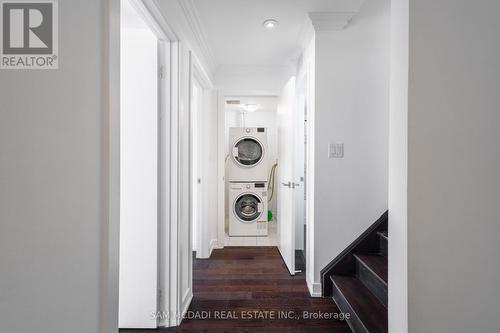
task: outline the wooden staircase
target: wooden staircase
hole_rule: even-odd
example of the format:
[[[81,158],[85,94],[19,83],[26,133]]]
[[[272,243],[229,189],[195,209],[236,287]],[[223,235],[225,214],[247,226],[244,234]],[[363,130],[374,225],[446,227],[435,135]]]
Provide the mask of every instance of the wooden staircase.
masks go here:
[[[387,216],[387,211],[364,233],[326,267],[321,271],[323,292],[323,296],[331,296],[341,311],[350,315],[347,321],[353,333],[383,333],[388,332],[388,314],[387,309],[388,281],[387,277],[388,273],[387,251],[388,247]]]

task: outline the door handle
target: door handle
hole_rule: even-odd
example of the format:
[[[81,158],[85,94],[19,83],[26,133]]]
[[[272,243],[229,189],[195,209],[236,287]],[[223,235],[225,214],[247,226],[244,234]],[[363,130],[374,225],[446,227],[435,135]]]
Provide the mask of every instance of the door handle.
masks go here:
[[[286,187],[292,188],[292,185],[290,181],[287,183],[283,183],[282,181],[282,185]]]
[[[300,185],[300,183],[292,183],[292,188],[299,187]]]

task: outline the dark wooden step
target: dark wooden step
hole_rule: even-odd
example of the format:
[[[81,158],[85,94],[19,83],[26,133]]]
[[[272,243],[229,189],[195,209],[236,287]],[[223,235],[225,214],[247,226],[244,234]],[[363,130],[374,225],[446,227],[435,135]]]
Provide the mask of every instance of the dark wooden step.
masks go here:
[[[376,233],[388,230],[388,211],[386,211],[367,229],[358,237],[350,243],[347,247],[322,269],[320,273],[321,277],[322,293],[323,296],[332,296],[332,284],[330,276],[335,275],[343,275],[354,274],[356,268],[355,265],[355,260],[352,255],[354,253],[380,253],[380,236]]]
[[[387,284],[388,278],[388,264],[387,257],[381,255],[375,254],[358,254],[354,254],[355,258],[363,263],[375,274],[382,280]]]
[[[388,232],[386,231],[382,231],[377,233],[378,237],[379,235],[379,241],[380,253],[385,256],[388,256]]]
[[[388,332],[388,323],[387,310],[383,305],[357,277],[353,276],[343,276],[335,275],[330,277],[333,284],[333,299],[343,313],[349,313],[350,317],[347,321],[349,325],[354,333],[384,333]]]
[[[387,308],[388,297],[387,274],[388,267],[387,266],[387,257],[374,254],[354,254],[354,258],[356,259],[356,276],[382,303]]]

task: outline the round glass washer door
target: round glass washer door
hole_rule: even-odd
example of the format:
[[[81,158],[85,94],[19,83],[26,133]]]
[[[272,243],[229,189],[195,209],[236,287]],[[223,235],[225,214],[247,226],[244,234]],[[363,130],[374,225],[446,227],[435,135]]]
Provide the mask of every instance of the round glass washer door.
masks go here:
[[[243,166],[248,167],[252,167],[258,164],[262,160],[264,152],[262,146],[259,141],[253,138],[243,138],[236,143],[234,147],[234,152],[233,156],[237,163]]]
[[[260,203],[261,205],[261,200],[257,196],[253,194],[243,194],[237,198],[234,204],[234,211],[237,216],[242,222],[249,223],[253,222],[263,213],[259,209]]]

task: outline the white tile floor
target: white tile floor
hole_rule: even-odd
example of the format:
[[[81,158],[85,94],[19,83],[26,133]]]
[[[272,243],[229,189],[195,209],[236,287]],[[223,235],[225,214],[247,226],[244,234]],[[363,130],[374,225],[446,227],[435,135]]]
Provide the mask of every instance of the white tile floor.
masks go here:
[[[268,237],[232,237],[228,235],[227,228],[226,230],[225,237],[224,246],[277,246],[277,225],[276,221],[270,221],[268,228]]]

